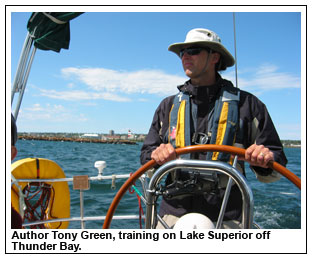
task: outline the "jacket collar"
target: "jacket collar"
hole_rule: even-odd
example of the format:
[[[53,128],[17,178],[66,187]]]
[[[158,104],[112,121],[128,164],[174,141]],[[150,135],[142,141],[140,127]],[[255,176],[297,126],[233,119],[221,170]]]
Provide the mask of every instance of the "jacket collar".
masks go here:
[[[188,94],[194,99],[200,101],[204,101],[208,99],[209,101],[215,98],[223,85],[224,80],[217,72],[216,76],[216,80],[217,79],[215,84],[208,86],[200,86],[200,87],[192,85],[191,80],[186,81],[183,85],[178,86],[179,91]]]

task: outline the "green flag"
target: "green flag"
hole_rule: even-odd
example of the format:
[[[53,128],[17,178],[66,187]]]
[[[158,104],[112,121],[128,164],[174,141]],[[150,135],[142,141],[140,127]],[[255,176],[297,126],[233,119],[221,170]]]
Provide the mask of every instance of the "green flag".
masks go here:
[[[69,21],[73,19],[82,14],[78,12],[52,12],[48,13],[42,12],[36,12],[31,15],[27,25],[27,28],[31,36],[34,40],[34,46],[42,50],[52,50],[58,52],[62,49],[68,49],[70,40],[70,26]]]

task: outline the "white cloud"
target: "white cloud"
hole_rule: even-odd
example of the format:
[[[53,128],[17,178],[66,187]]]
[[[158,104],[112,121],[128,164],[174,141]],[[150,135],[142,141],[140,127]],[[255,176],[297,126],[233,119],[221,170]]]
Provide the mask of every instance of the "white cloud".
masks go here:
[[[126,102],[131,100],[128,98],[119,96],[115,94],[104,92],[99,92],[101,93],[96,92],[84,91],[80,90],[66,91],[59,91],[53,90],[39,89],[40,92],[42,96],[44,96],[55,99],[67,100],[68,101],[89,100],[94,100],[99,99],[110,100],[120,102]]]
[[[264,75],[276,72],[278,69],[278,67],[272,64],[262,64],[262,66],[261,64],[257,70],[256,69],[256,74],[262,76],[260,75]]]
[[[79,90],[74,90],[74,86],[77,89],[77,85],[71,81],[66,85],[73,90],[59,91],[51,89],[43,89],[38,87],[34,87],[41,93],[39,95],[55,99],[70,101],[93,100],[108,100],[118,102],[127,102],[131,101],[130,94],[152,94],[161,96],[165,96],[175,94],[177,90],[176,86],[183,83],[186,79],[184,77],[167,74],[159,70],[143,70],[131,72],[121,71],[117,71],[101,68],[80,68],[68,67],[61,70],[62,75],[67,79],[75,81],[77,80],[83,83],[86,89]],[[138,98],[136,101],[142,102],[148,100],[145,98]]]
[[[85,121],[87,120],[84,114],[73,115],[72,111],[68,110],[62,105],[52,104],[54,105],[52,105],[48,103],[44,105],[38,104],[33,104],[32,106],[24,108],[23,110],[20,110],[19,117],[20,120],[28,121],[39,121],[41,122],[47,120],[49,123],[54,122],[60,122],[72,120]]]
[[[35,103],[37,104],[32,104],[34,105],[26,109],[29,111],[35,112],[40,111],[44,110],[43,109],[39,103]]]
[[[174,95],[177,91],[176,86],[186,81],[186,77],[171,75],[159,70],[142,70],[130,72],[126,71],[119,71],[102,68],[82,68],[68,67],[61,70],[62,75],[68,80],[82,82],[81,90],[74,90],[60,91],[43,89],[39,88],[40,94],[50,98],[69,101],[90,100],[107,100],[119,102],[127,102],[131,101],[131,94],[148,94],[162,96]],[[258,95],[266,91],[270,91],[278,89],[293,88],[300,88],[300,77],[284,72],[279,72],[278,67],[272,64],[265,64],[255,68],[248,68],[248,70],[243,70],[239,71],[238,82],[238,86],[242,89],[246,90]],[[235,84],[234,72],[224,72],[223,77],[231,81]],[[69,82],[68,86],[73,87],[77,83]],[[142,101],[141,96],[135,101]]]
[[[72,83],[70,83],[66,86],[70,89],[72,89],[76,86]]]
[[[62,74],[67,78],[71,78],[73,77],[84,83],[91,89],[96,91],[119,92],[128,94],[137,93],[143,93],[163,95],[168,95],[176,93],[176,86],[184,82],[185,81],[185,77],[167,74],[159,70],[141,70],[132,72],[122,71],[118,71],[102,68],[76,68],[70,67],[61,69]]]
[[[301,82],[300,77],[292,74],[291,73],[281,72],[278,71],[278,67],[272,64],[265,64],[254,69],[250,69],[243,71],[238,72],[238,87],[245,90],[252,92],[257,92],[258,94],[262,93],[266,91],[279,90],[289,88],[301,88]],[[229,79],[234,83],[235,82],[234,73],[224,73],[224,76]]]

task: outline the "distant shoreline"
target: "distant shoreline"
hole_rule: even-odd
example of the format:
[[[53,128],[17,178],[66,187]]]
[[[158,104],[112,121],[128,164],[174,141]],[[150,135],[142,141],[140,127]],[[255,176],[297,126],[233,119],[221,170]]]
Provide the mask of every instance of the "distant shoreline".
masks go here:
[[[283,145],[284,148],[301,148],[301,145]]]
[[[120,144],[135,145],[137,144],[136,141],[120,139],[110,139],[106,140],[87,138],[75,138],[67,137],[63,137],[39,136],[30,136],[32,135],[27,136],[23,135],[25,136],[19,136],[18,139],[25,140],[30,140],[49,141],[54,141],[73,142],[90,143],[94,143],[113,144]]]

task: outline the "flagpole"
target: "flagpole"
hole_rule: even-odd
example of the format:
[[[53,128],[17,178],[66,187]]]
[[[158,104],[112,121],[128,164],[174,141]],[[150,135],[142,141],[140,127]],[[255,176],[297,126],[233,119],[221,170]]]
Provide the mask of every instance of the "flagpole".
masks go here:
[[[237,70],[237,55],[236,40],[236,35],[235,20],[235,12],[233,12],[233,19],[234,35],[234,41],[235,57],[235,73],[236,87],[238,87],[238,83]]]

